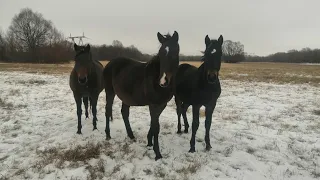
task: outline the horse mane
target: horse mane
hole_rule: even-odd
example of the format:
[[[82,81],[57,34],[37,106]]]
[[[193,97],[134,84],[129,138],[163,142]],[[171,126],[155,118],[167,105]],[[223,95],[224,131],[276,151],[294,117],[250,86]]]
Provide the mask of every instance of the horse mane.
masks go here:
[[[165,38],[171,38],[172,37],[169,32],[165,35],[164,34]]]

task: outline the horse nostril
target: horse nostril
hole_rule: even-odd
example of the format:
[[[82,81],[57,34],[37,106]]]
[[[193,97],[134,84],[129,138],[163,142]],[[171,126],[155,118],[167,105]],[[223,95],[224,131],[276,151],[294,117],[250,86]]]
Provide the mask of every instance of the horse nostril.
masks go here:
[[[168,84],[168,80],[167,79],[164,83],[160,83],[160,86],[163,87],[167,87],[169,83]]]

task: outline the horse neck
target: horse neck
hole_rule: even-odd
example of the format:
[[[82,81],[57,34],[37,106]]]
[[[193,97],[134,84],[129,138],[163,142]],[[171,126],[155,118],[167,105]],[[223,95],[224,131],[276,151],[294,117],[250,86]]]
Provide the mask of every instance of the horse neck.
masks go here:
[[[207,73],[206,69],[205,71],[204,63],[202,63],[198,69],[197,74],[198,78],[198,82],[199,80],[200,84],[204,86],[208,84],[206,75]]]
[[[159,71],[160,65],[160,59],[158,54],[154,56],[153,56],[151,60],[150,61],[146,63],[146,68],[154,68],[154,69]]]

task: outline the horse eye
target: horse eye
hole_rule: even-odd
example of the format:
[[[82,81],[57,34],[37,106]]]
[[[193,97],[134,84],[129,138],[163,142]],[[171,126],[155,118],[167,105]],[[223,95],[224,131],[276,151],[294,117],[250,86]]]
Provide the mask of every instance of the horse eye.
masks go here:
[[[216,49],[213,49],[211,53],[215,53],[216,51]]]

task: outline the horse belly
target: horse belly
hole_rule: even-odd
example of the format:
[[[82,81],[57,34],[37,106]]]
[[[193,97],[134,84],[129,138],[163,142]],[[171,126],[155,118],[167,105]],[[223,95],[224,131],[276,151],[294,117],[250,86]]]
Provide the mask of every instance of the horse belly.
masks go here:
[[[143,87],[138,85],[136,85],[130,88],[125,87],[120,83],[114,85],[114,89],[115,93],[122,102],[127,105],[132,106],[143,106],[147,104],[143,89]]]

